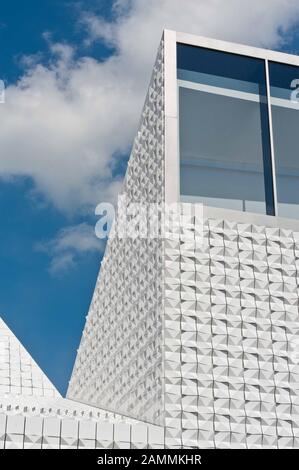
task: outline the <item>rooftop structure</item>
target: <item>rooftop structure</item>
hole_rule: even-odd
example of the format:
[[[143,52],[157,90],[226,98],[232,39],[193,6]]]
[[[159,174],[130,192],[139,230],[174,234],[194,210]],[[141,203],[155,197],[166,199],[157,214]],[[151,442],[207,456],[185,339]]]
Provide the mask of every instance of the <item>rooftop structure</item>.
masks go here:
[[[106,447],[227,448],[299,448],[299,325],[298,264],[299,242],[299,160],[297,146],[299,107],[296,91],[299,83],[299,57],[281,53],[165,30],[162,38],[123,185],[126,207],[133,203],[162,206],[176,203],[176,223],[152,237],[113,236],[109,238],[68,389],[67,398],[53,397],[50,407],[59,423],[60,434],[53,445],[81,447],[81,436],[92,435],[92,446]],[[69,441],[63,433],[70,413],[74,430]],[[10,400],[15,410],[17,401],[9,389],[5,399],[5,407]],[[186,203],[193,215],[187,223],[183,215]],[[110,432],[120,421],[127,431]],[[87,413],[92,423],[81,425],[81,417]],[[6,429],[4,443],[11,442],[11,434]],[[18,407],[21,423],[27,411]],[[203,208],[199,214],[191,211],[197,207]],[[3,421],[10,418],[5,408]],[[36,432],[41,446],[41,431]],[[144,431],[132,431],[135,425]],[[115,221],[115,227],[120,221],[120,214]]]

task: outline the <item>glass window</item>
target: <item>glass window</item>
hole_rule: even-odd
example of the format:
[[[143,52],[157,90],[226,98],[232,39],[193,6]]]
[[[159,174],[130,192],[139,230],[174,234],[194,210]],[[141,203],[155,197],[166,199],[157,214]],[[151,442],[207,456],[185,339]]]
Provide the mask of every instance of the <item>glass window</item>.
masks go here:
[[[284,217],[299,218],[299,155],[298,144],[299,122],[299,71],[298,67],[275,63],[269,63],[270,88],[273,132],[274,150],[276,172],[277,202],[278,215]]]
[[[181,200],[200,201],[207,205],[252,212],[274,214],[268,111],[266,96],[265,62],[263,60],[187,45],[177,44],[177,67],[179,111],[180,183]]]

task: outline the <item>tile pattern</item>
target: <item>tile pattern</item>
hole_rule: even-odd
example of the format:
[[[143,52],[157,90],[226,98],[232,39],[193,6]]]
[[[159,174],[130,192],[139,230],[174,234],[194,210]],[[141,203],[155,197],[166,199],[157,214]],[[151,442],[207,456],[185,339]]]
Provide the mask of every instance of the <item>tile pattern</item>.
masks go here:
[[[90,449],[94,448],[101,449],[111,448],[115,449],[126,448],[155,449],[164,448],[164,427],[143,423],[101,410],[76,403],[66,399],[57,399],[53,398],[45,400],[41,398],[29,401],[27,397],[9,396],[0,406],[0,449],[32,449],[52,449],[56,448],[65,449]]]
[[[1,363],[1,379],[5,386],[2,385],[0,396],[0,449],[59,448],[95,448],[99,449],[112,448],[138,448],[145,449],[164,448],[164,428],[132,419],[121,415],[63,398],[59,394],[27,352],[2,320],[0,318],[0,335]],[[21,386],[16,385],[17,379],[21,381]]]
[[[203,243],[186,240],[182,234],[180,240],[165,240],[165,405],[166,447],[238,448],[299,448],[299,378],[298,353],[299,327],[298,300],[299,234],[282,229],[210,219],[205,222]]]
[[[127,239],[111,238],[108,242],[70,383],[68,397],[86,404],[64,399],[40,397],[36,404],[29,400],[11,395],[0,398],[0,447],[121,448],[135,447],[202,448],[299,448],[299,326],[298,303],[299,234],[288,230],[206,218],[203,237],[195,217],[192,223],[175,225],[165,239]],[[164,63],[162,42],[159,51],[136,139],[133,148],[124,185],[128,203],[164,202]],[[13,366],[6,371],[2,374],[8,393],[26,393],[25,388],[15,389]],[[160,425],[156,426],[135,421],[132,417]],[[101,408],[117,411],[119,415],[105,411]],[[23,373],[23,355],[19,367]]]
[[[68,391],[67,396],[74,399],[158,424],[162,423],[162,354],[161,350],[162,306],[163,285],[162,280],[162,239],[114,238],[109,239],[76,360]],[[164,200],[164,76],[163,40],[159,49],[141,119],[139,130],[135,140],[126,175],[123,192],[126,196],[127,204],[132,202],[145,203],[159,203]]]
[[[54,386],[45,375],[19,341],[0,317],[0,396],[7,394],[24,395],[59,397],[60,395]]]

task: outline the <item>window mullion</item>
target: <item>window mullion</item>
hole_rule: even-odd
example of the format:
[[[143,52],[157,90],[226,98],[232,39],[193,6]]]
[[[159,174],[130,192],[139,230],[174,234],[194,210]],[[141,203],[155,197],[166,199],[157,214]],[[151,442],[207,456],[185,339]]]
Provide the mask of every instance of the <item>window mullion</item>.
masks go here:
[[[270,138],[271,162],[272,172],[271,170],[272,176],[273,197],[274,211],[274,215],[278,216],[277,209],[277,190],[276,179],[275,156],[274,142],[273,133],[273,128],[272,115],[271,100],[270,85],[269,68],[269,64],[267,59],[265,59],[266,84],[267,101],[268,109],[269,130]]]

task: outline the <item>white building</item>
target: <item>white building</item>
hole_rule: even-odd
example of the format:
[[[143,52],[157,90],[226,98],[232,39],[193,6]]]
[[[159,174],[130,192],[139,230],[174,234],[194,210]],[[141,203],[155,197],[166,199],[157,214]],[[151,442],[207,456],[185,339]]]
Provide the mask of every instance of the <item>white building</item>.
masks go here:
[[[60,397],[51,385],[4,326],[4,339],[17,345],[16,361],[26,358],[25,376],[20,377],[13,368],[5,365],[0,428],[0,443],[8,447],[78,447],[257,448],[266,447],[290,448],[299,447],[299,317],[298,313],[299,219],[299,161],[297,154],[297,131],[299,123],[299,106],[296,93],[299,57],[170,31],[164,31],[123,187],[127,203],[154,204],[177,203],[177,223],[155,238],[110,237],[108,243],[78,352],[66,399]],[[203,203],[202,217],[194,216],[188,223],[180,216],[185,204]],[[32,395],[40,395],[34,401],[23,391],[29,387]],[[8,348],[4,341],[4,365]]]

